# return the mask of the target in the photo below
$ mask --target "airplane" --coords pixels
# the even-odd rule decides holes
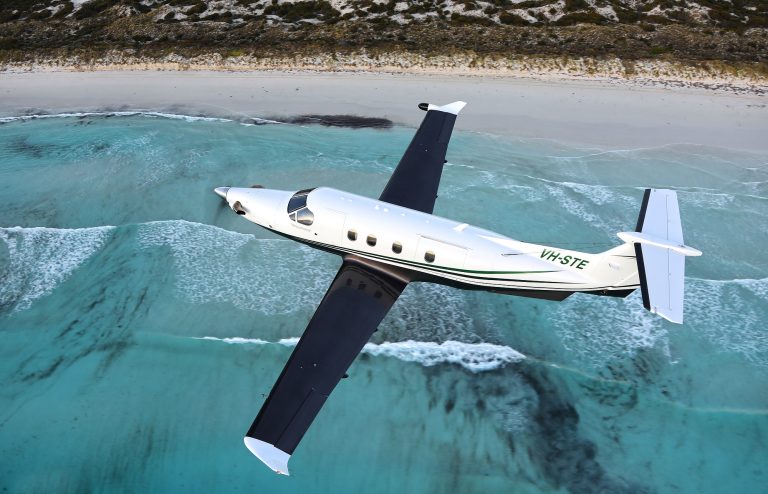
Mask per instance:
[[[461,289],[476,290],[561,301],[577,292],[625,298],[639,286],[645,309],[678,324],[683,322],[684,262],[686,256],[700,256],[701,252],[684,244],[676,191],[660,189],[645,189],[636,231],[617,233],[623,243],[605,252],[594,254],[523,242],[465,223],[432,215],[449,141],[457,116],[467,103],[459,101],[442,106],[420,103],[419,108],[427,113],[378,200],[327,187],[288,191],[251,187],[219,187],[214,190],[236,214],[281,236],[343,257],[341,266],[244,439],[246,447],[276,473],[288,475],[288,461],[324,403],[404,289],[411,282],[439,283]]]

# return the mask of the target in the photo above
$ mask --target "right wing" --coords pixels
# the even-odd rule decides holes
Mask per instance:
[[[448,145],[457,115],[467,103],[458,101],[441,107],[428,105],[426,115],[386,186],[379,199],[389,203],[431,214],[433,211]]]
[[[244,440],[250,451],[276,472],[287,475],[289,458],[330,394],[404,289],[408,281],[346,257],[344,262],[276,382]]]

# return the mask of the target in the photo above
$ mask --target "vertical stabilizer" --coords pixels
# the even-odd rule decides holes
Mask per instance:
[[[622,232],[618,234],[621,239],[634,244],[644,306],[648,310],[665,318],[672,322],[683,323],[684,276],[685,256],[701,256],[700,251],[684,245],[681,221],[676,192],[671,190],[657,189],[647,189],[644,196],[636,232]]]

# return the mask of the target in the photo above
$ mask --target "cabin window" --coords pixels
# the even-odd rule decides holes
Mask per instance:
[[[431,251],[427,251],[424,256],[425,261],[426,261],[430,263],[434,262],[435,258],[435,253]]]
[[[375,246],[377,241],[376,237],[373,235],[368,235],[366,241],[369,246]]]
[[[397,254],[400,254],[402,251],[402,245],[400,242],[396,241],[392,244],[392,251]]]
[[[356,230],[352,229],[350,230],[349,230],[347,234],[347,238],[351,241],[355,241],[357,238],[357,234]]]

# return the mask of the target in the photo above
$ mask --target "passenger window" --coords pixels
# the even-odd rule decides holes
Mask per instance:
[[[368,245],[371,246],[375,246],[377,241],[376,237],[373,235],[368,235],[366,240]]]
[[[435,253],[431,251],[427,251],[424,256],[424,258],[427,262],[431,263],[434,262],[435,258]]]
[[[397,254],[400,254],[402,251],[402,244],[399,242],[397,241],[392,244],[392,251]]]
[[[304,225],[312,225],[314,218],[314,214],[307,208],[303,208],[296,213],[296,217],[298,222]]]
[[[355,241],[357,238],[357,233],[354,229],[350,229],[347,234],[347,238],[351,241]]]

